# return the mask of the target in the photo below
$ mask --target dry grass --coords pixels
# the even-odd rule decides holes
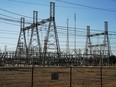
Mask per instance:
[[[35,67],[34,70],[34,82],[33,87],[70,87],[70,68],[66,67]],[[0,68],[0,87],[31,87],[31,75],[32,69],[29,67],[22,67],[24,68],[18,67],[14,67],[16,68]],[[100,84],[100,67],[73,67],[72,70],[72,87],[101,87]],[[103,87],[116,87],[116,67],[104,67],[103,70]],[[54,72],[58,72],[59,74],[59,79],[57,80],[51,80],[51,73],[53,73]]]

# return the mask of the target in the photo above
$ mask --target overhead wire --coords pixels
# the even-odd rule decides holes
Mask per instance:
[[[91,8],[96,9],[100,9],[98,8],[91,7],[89,6],[81,5],[69,2],[62,0],[55,0],[58,1],[70,4],[82,6]],[[16,0],[7,0],[9,1],[13,1],[23,3],[32,4],[36,5],[40,5],[49,6],[44,4],[39,4],[35,3],[27,2]],[[11,13],[17,15],[27,17],[27,16],[15,13],[7,10],[3,9],[0,8],[0,10]],[[91,32],[92,30],[95,31],[101,31],[99,30],[93,30],[92,28]],[[4,15],[2,14],[0,14],[0,15]],[[33,17],[28,17],[31,18]],[[61,27],[63,26],[58,26]],[[6,16],[5,14],[4,16]],[[103,9],[102,8],[102,10],[103,10]],[[7,15],[7,17],[8,17],[8,16]],[[66,27],[65,26],[65,28],[66,28]],[[114,31],[113,30],[113,32],[114,32]]]
[[[11,22],[15,22],[16,24],[16,22],[20,23],[20,21],[18,20],[8,18],[0,17],[0,20],[10,21]]]
[[[82,32],[84,31],[87,32],[87,29],[85,28],[77,28],[75,29],[79,32],[83,31]],[[92,32],[104,32],[104,30],[100,30],[94,29],[93,28],[89,30]],[[67,27],[65,26],[57,26],[57,28],[63,30],[67,30]],[[76,28],[72,27],[69,27],[69,31],[76,31],[74,29]],[[112,31],[108,30],[109,33],[116,33],[116,31]]]
[[[6,37],[0,37],[0,38],[5,39],[18,39],[18,38]]]
[[[7,0],[10,1],[15,2],[28,4],[35,5],[40,5],[45,6],[49,6],[51,5],[43,4],[35,3],[23,1],[17,0]]]
[[[90,6],[86,5],[79,4],[66,1],[62,0],[54,0],[56,1],[69,4],[82,7],[93,9],[99,10],[112,12],[116,12],[115,10],[108,9],[95,7]],[[35,3],[23,1],[17,0],[7,0],[9,1],[21,3],[27,4],[36,5],[48,6],[50,5],[45,4]],[[78,7],[74,7],[64,6],[57,6],[56,4],[56,7],[71,8],[76,8]]]
[[[19,19],[11,16],[5,15],[0,13],[1,16],[4,16],[10,18],[17,19],[17,20]]]
[[[0,19],[4,20],[14,21],[20,22],[21,21],[14,20],[15,19],[18,19],[16,18],[2,14],[0,14],[0,15],[12,18],[14,19],[13,20],[11,19],[1,18]],[[0,10],[11,13],[17,15],[27,17],[27,16],[15,13],[7,10],[3,9],[0,8]],[[91,31],[100,31],[102,30],[97,30],[91,29]],[[62,27],[63,28],[64,27],[65,28],[67,27],[61,26],[56,26],[58,27]],[[25,23],[31,24],[31,22],[27,22]],[[70,27],[70,29],[75,29],[72,27]],[[83,30],[81,29],[85,30],[87,29],[82,28],[80,29]],[[28,17],[31,18],[33,17]],[[110,31],[113,32],[115,31]],[[63,0],[59,0],[61,1]]]
[[[20,23],[21,21],[17,19],[18,20],[9,18],[1,17],[0,16],[0,20],[9,21],[9,22]],[[28,24],[32,24],[33,23],[27,21],[24,23]]]
[[[10,22],[21,22],[17,20],[9,19],[8,18],[2,18],[0,17],[0,19],[5,20],[5,21],[10,21]],[[67,31],[66,27],[61,27],[57,29],[61,29],[60,32],[57,32],[61,34],[65,34],[65,32],[61,32],[61,30]],[[75,35],[73,34],[74,32],[70,32],[70,35]],[[111,33],[109,35],[116,35],[116,33],[114,33],[113,34]],[[81,31],[81,33],[86,32],[86,31]],[[75,31],[70,29],[70,28],[69,31]],[[80,35],[80,36],[84,36],[84,35]],[[71,28],[74,29],[71,27]],[[77,33],[78,33],[78,30]],[[78,34],[79,37],[79,34]],[[6,23],[6,22],[5,22]],[[8,23],[9,24],[9,23]],[[19,25],[18,25],[19,26]],[[85,33],[86,34],[86,33]],[[86,35],[85,36],[86,36]]]
[[[8,1],[20,3],[24,4],[37,5],[45,6],[49,6],[51,5],[45,4],[35,3],[22,1],[16,0],[8,0]],[[65,8],[75,8],[77,7],[68,6],[64,6],[56,5],[56,7]]]
[[[11,45],[15,45],[17,44],[8,43],[4,42],[6,43],[0,42],[0,44],[6,44]]]
[[[20,26],[20,25],[12,23],[6,22],[0,20],[1,23],[7,24],[11,25]]]
[[[51,5],[45,4],[35,3],[23,1],[17,0],[8,0],[8,1],[20,3],[33,5],[38,5],[45,6],[49,6]],[[60,7],[69,8],[73,8],[73,7],[61,6],[57,6],[55,7]]]
[[[58,29],[61,29],[60,32],[58,32],[59,34],[63,34],[63,35],[67,33],[65,31],[66,31],[66,29],[58,28]],[[7,23],[7,22],[0,21],[0,22],[2,22],[2,23],[10,24],[11,25],[21,26],[17,24]],[[83,33],[87,31],[77,31],[77,33],[81,32],[80,33]],[[116,35],[116,33],[110,33],[109,35],[113,35],[113,36]],[[74,32],[70,32],[70,35],[75,35],[73,34]],[[18,22],[15,20],[15,21],[13,20],[13,22]],[[81,36],[86,36],[86,35],[81,35]],[[61,32],[61,30],[65,32]],[[69,30],[69,31],[73,31],[73,30]],[[79,34],[78,35],[79,36]],[[9,20],[8,20],[9,21]],[[10,21],[11,21],[11,20]],[[19,22],[19,21],[18,21]],[[1,31],[1,30],[0,31]],[[86,34],[86,33],[85,34]]]
[[[20,14],[10,11],[6,10],[7,9],[0,8],[0,10],[5,12],[13,14],[19,16],[29,18],[33,19],[32,18],[32,17],[27,16]]]
[[[0,31],[6,32],[10,32],[17,33],[17,31],[11,30],[4,30],[0,29]]]
[[[14,20],[20,20],[22,18],[20,16],[20,19],[18,18],[13,17],[8,15],[5,15],[0,13],[1,16],[5,17],[4,19],[11,19],[12,17],[12,20],[16,19]],[[25,23],[30,24],[32,23],[32,21],[26,20],[25,19]],[[40,20],[42,19],[37,19]],[[21,21],[17,21],[19,22]],[[1,18],[2,18],[3,17],[1,17]]]
[[[2,35],[6,34],[9,35],[7,34],[13,35],[17,35],[18,37],[18,32],[17,34],[13,32],[2,32],[0,31],[1,36]]]
[[[111,12],[116,12],[115,10],[108,9],[95,7],[90,6],[86,5],[79,4],[66,1],[62,0],[56,0],[56,1],[69,4],[77,6],[84,7],[86,8],[99,10]]]
[[[16,26],[21,26],[17,24],[8,23],[8,22],[20,23],[21,21],[18,20],[10,19],[9,18],[3,18],[3,17],[0,17],[0,20],[8,21],[8,22],[2,22],[7,24],[16,25]],[[57,26],[58,30],[60,29],[60,31],[66,31],[67,30],[66,27],[63,27],[63,26],[62,27]],[[78,30],[77,32],[87,32],[85,31],[86,29],[83,28],[83,30],[82,30],[82,27],[81,30],[79,30],[79,28],[77,28]],[[116,32],[113,32],[113,31],[108,31],[111,32],[109,35],[116,35]],[[74,30],[73,29],[75,29],[73,27],[70,27],[69,31],[72,31],[73,32]],[[30,22],[25,22],[26,24],[32,24]],[[92,31],[100,31],[100,30],[92,30]],[[112,34],[112,32],[114,33]],[[83,31],[83,30],[85,30]],[[70,33],[71,33],[71,32]]]
[[[11,19],[5,18],[6,19],[2,18],[0,18],[6,20],[4,21],[8,21],[12,22],[10,21],[15,22],[19,22],[19,21]],[[5,37],[0,37],[0,38],[7,39],[17,39],[19,38],[15,38]],[[66,27],[60,27],[59,29],[64,30],[61,28],[64,28],[65,31],[67,30]],[[73,31],[75,31],[73,29],[75,28],[71,27],[70,27],[72,32]],[[75,32],[73,32],[69,34],[72,35],[70,36],[75,35],[73,33]],[[63,33],[66,33],[64,32],[59,32],[57,33],[62,33],[64,35]],[[111,35],[116,35],[114,34],[113,34]],[[87,29],[83,29],[85,30]],[[78,34],[77,36],[79,36]],[[85,32],[86,31],[84,31],[84,32]],[[66,37],[66,34],[65,35]],[[82,38],[82,35],[81,36]]]

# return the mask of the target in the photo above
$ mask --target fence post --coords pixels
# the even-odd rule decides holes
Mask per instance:
[[[102,54],[103,55],[101,52],[100,50],[100,52],[100,78],[101,76],[100,81],[101,87],[102,87],[103,83],[102,85],[103,82],[102,79],[103,81],[102,74],[103,62]],[[101,47],[100,45],[100,49],[101,51],[102,50]]]
[[[31,83],[31,87],[33,87],[33,83],[34,73],[34,65],[33,61],[34,62],[32,57],[32,72]]]
[[[72,67],[70,67],[70,87],[72,87]]]

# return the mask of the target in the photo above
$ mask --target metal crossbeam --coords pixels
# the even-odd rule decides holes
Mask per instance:
[[[90,37],[102,35],[106,34],[104,32],[102,33],[91,34]]]
[[[41,21],[37,22],[37,24],[34,24],[34,23],[22,29],[25,30],[23,31],[31,29],[37,26],[39,26],[51,21],[53,18],[51,16],[50,18],[44,19]]]
[[[91,45],[87,47],[94,47],[105,46],[105,44],[98,44],[96,45]]]

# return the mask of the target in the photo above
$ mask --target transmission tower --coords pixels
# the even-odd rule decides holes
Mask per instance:
[[[108,34],[108,22],[106,20],[104,23],[104,29],[105,27],[104,31],[105,29],[104,34],[104,43],[106,47],[105,50],[105,56],[106,54],[108,58],[109,57],[112,55],[111,49],[110,42]]]
[[[100,57],[101,54],[103,57],[104,58],[108,58],[108,62],[106,63],[109,63],[109,57],[110,57],[112,53],[111,50],[110,43],[108,35],[108,22],[104,22],[104,32],[100,33],[90,34],[90,28],[91,27],[87,26],[87,33],[86,44],[85,51],[84,55],[86,55],[86,58],[94,57],[95,58]],[[94,44],[94,46],[91,42],[91,37],[96,37],[97,36],[104,36],[103,42],[100,44]]]
[[[47,53],[51,52],[56,53],[56,58],[60,58],[60,47],[59,42],[58,35],[56,27],[55,18],[55,3],[51,2],[50,3],[50,17],[51,19],[49,23],[47,32],[44,42],[44,64],[45,62],[47,57]]]
[[[87,32],[86,41],[85,52],[84,52],[87,57],[89,56],[90,57],[91,56],[91,52],[92,50],[90,46],[91,46],[90,31],[90,26],[87,26]]]
[[[29,63],[32,59],[32,58],[36,58],[40,59],[41,51],[41,47],[40,40],[39,36],[38,25],[44,24],[46,20],[47,20],[49,19],[43,20],[39,22],[38,21],[38,12],[37,11],[33,11],[33,23],[29,26],[25,27],[25,19],[23,18],[21,18],[21,27],[18,41],[16,51],[15,57],[27,59],[25,61],[28,65]],[[26,32],[28,30],[31,29],[31,34],[29,38],[29,43],[27,43]]]
[[[40,60],[41,55],[40,57],[41,53],[41,46],[39,34],[38,25],[37,26],[38,20],[38,12],[37,11],[33,11],[33,26],[35,26],[31,28],[31,33],[29,41],[30,39],[29,43],[28,50],[28,58],[32,58],[30,59],[34,58],[38,58]]]
[[[16,50],[15,57],[18,58],[26,58],[26,53],[27,45],[26,41],[25,32],[24,33],[23,29],[25,26],[25,19],[21,17],[20,26],[20,32],[17,45]]]

